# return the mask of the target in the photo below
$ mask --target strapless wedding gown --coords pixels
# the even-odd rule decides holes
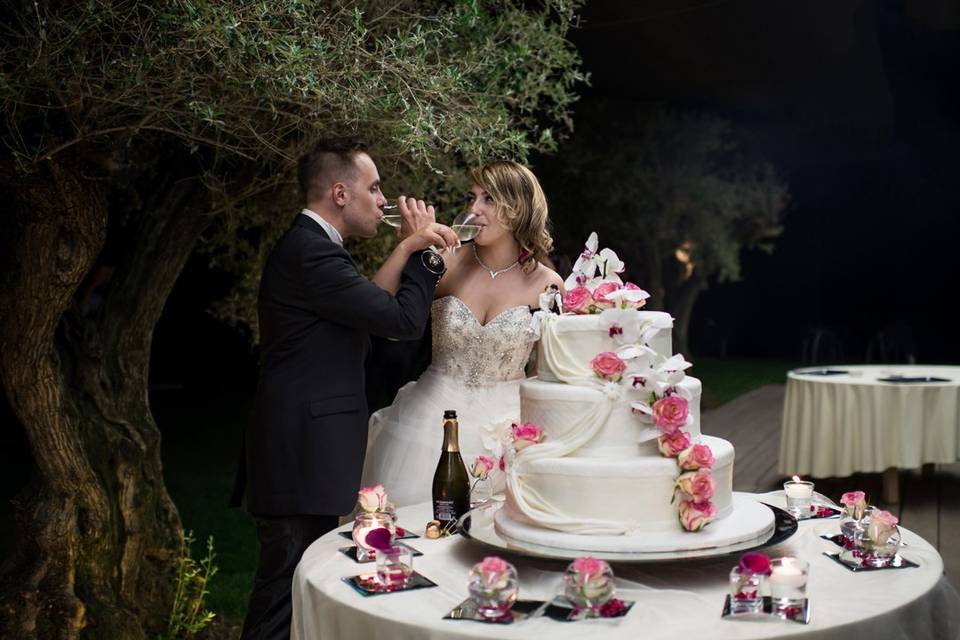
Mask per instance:
[[[363,486],[382,483],[392,501],[397,507],[431,501],[432,481],[443,443],[443,413],[449,409],[457,410],[461,456],[468,467],[477,455],[483,454],[498,462],[509,426],[520,419],[519,383],[525,378],[525,367],[536,339],[531,329],[531,315],[527,305],[508,308],[482,326],[467,306],[456,296],[445,296],[432,303],[432,362],[419,379],[402,387],[391,405],[374,413],[370,418],[368,446],[363,473]],[[496,465],[489,481],[496,492],[503,486],[503,474]]]

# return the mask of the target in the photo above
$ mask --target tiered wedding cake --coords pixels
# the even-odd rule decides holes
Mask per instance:
[[[623,265],[609,248],[597,253],[596,236],[592,234],[566,285],[561,314],[551,313],[546,299],[534,319],[541,338],[538,355],[538,377],[521,383],[521,424],[514,427],[513,445],[506,456],[507,503],[495,516],[496,531],[508,541],[568,549],[616,552],[666,552],[729,546],[770,536],[774,522],[772,512],[761,504],[732,494],[734,449],[727,440],[701,435],[699,413],[701,382],[683,373],[691,364],[672,352],[669,313],[639,311],[649,294],[619,278]]]

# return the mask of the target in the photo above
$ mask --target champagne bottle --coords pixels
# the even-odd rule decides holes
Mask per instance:
[[[433,478],[432,494],[434,519],[438,520],[448,530],[453,530],[456,523],[470,508],[469,483],[467,472],[459,451],[457,413],[453,410],[446,410],[443,419],[444,437],[443,446],[439,462]]]

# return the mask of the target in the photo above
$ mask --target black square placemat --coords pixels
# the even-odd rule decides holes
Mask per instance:
[[[899,554],[895,555],[890,565],[883,567],[874,567],[866,565],[858,565],[842,560],[839,553],[832,554],[824,552],[823,555],[827,556],[842,566],[853,572],[860,572],[914,568],[920,565],[903,557]]]
[[[363,596],[379,595],[419,589],[424,588],[430,588],[438,585],[421,574],[414,572],[404,587],[400,588],[395,587],[387,588],[382,587],[377,580],[375,573],[357,575],[342,578],[343,581]]]
[[[443,617],[444,619],[467,620],[491,624],[508,624],[541,615],[546,602],[537,600],[519,600],[515,602],[507,616],[497,619],[484,618],[479,614],[476,603],[469,597]]]

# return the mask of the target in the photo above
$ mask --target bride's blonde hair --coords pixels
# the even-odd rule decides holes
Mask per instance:
[[[498,220],[509,229],[521,248],[519,259],[524,270],[530,271],[536,268],[537,263],[548,257],[553,247],[553,241],[548,229],[548,208],[545,195],[535,175],[526,167],[513,161],[499,160],[484,165],[471,171],[472,179],[494,199]]]

